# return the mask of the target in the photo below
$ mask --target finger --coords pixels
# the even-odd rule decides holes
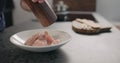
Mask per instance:
[[[32,0],[32,2],[37,2],[39,0]]]
[[[43,3],[45,0],[38,0],[39,3]]]

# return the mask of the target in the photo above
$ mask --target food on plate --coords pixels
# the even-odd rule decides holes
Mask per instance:
[[[82,19],[78,18],[72,22],[72,28],[75,32],[79,33],[90,34],[94,34],[103,32],[107,32],[110,31],[111,27],[109,26],[102,25],[91,20],[86,19]]]
[[[39,33],[34,34],[32,37],[30,37],[25,43],[25,45],[32,46],[45,46],[57,44],[60,42],[60,39],[56,39],[50,35],[46,30],[44,33],[45,34]]]

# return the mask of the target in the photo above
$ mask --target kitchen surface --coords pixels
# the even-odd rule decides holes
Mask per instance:
[[[2,63],[22,63],[20,62],[27,63],[61,63],[118,63],[120,62],[119,57],[120,59],[120,53],[119,49],[120,49],[119,45],[120,37],[120,31],[105,19],[100,15],[96,13],[93,13],[93,15],[99,23],[108,25],[112,27],[111,32],[98,34],[94,35],[87,35],[75,33],[72,29],[71,25],[73,24],[70,22],[57,22],[50,26],[45,29],[57,29],[62,30],[68,33],[72,36],[72,40],[63,46],[59,49],[53,51],[41,53],[33,52],[26,51],[17,47],[10,42],[9,38],[14,34],[21,31],[33,29],[43,29],[43,28],[38,22],[34,21],[27,21],[21,24],[13,26],[8,28],[2,33],[0,33],[0,55],[1,53],[0,58]],[[25,24],[27,23],[28,25]],[[64,28],[65,27],[67,28]]]
[[[27,12],[22,9],[19,4],[20,2],[20,0],[13,0],[14,4],[13,5],[12,3],[14,10],[12,15],[14,16],[9,15],[10,17],[9,18],[14,20],[10,20],[10,23],[6,22],[11,26],[9,26],[2,32],[0,32],[0,61],[1,59],[0,63],[120,63],[120,29],[120,19],[118,18],[120,14],[118,14],[119,12],[119,5],[118,0],[114,0],[114,2],[109,0],[110,3],[106,2],[108,1],[100,0],[74,0],[76,1],[68,0],[50,0],[48,1],[52,7],[57,17],[57,18],[56,22],[51,25],[47,27],[43,27],[39,21],[37,19],[32,13],[33,12]],[[34,30],[36,29],[44,29],[59,30],[63,31],[67,33],[72,37],[70,41],[59,48],[55,50],[47,52],[33,52],[25,50],[12,43],[10,39],[11,37],[12,36],[17,33],[20,32],[28,30]],[[76,33],[73,29],[72,24],[73,26],[73,22],[76,18],[87,19],[91,20],[96,23],[103,24],[103,25],[111,27],[109,32],[104,32],[96,34],[88,34]],[[95,31],[98,32],[99,30]],[[72,1],[72,5],[71,3]]]

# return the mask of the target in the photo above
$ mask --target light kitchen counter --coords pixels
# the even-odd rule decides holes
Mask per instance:
[[[104,24],[110,26],[112,26],[111,32],[107,33],[103,33],[95,35],[90,35],[78,34],[73,31],[72,28],[71,22],[57,22],[50,26],[45,29],[57,29],[62,30],[67,32],[72,36],[72,40],[70,42],[63,46],[59,49],[54,51],[43,53],[38,53],[25,51],[21,49],[18,48],[9,42],[9,40],[10,36],[16,33],[24,30],[35,29],[40,29],[44,28],[37,22],[29,21],[15,25],[6,29],[3,33],[0,33],[0,57],[1,63],[120,63],[120,31],[108,21],[104,18],[98,14],[97,13],[93,13],[93,15],[99,23]]]

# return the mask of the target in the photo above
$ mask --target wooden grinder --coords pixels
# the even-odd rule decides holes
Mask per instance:
[[[44,27],[46,27],[52,24],[56,21],[57,17],[53,10],[49,4],[46,0],[44,2],[40,3],[36,2],[38,3],[34,3],[30,0],[24,0],[25,2],[29,7],[33,13],[41,23]]]

